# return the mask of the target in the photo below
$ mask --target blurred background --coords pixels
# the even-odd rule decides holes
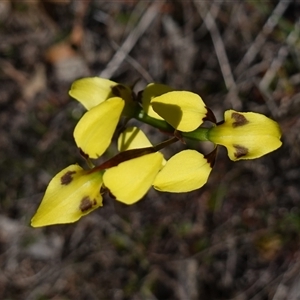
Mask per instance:
[[[125,299],[141,300],[254,299],[295,300],[300,298],[300,172],[299,168],[300,96],[300,2],[295,0],[201,1],[193,0],[153,1],[131,0],[105,1],[87,0],[9,1],[1,0],[0,5],[0,270],[0,299],[10,300]],[[124,84],[130,84],[137,80],[136,90],[141,90],[150,82],[164,83],[178,89],[186,89],[199,94],[221,121],[225,108],[263,113],[279,122],[283,135],[283,146],[278,150],[258,160],[231,162],[222,148],[220,152],[208,182],[202,189],[186,194],[161,193],[151,190],[143,200],[132,206],[127,206],[106,197],[103,207],[74,224],[32,229],[29,224],[50,179],[63,168],[77,162],[84,166],[73,140],[73,128],[85,110],[67,95],[73,80],[88,76],[102,76]]]

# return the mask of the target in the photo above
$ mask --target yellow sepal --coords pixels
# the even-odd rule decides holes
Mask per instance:
[[[151,186],[159,170],[161,169],[163,160],[163,155],[158,152],[149,154],[123,162],[118,165],[107,170],[106,171],[103,176],[103,180],[105,185],[110,191],[118,201],[122,202],[129,205],[133,204],[141,199],[147,192]]]
[[[153,146],[152,145],[146,136],[139,128],[135,127],[127,127],[118,138],[118,150],[121,152],[126,150],[142,148],[149,147]]]
[[[171,91],[160,96],[156,97],[151,100],[151,104],[154,111],[164,119],[168,123],[179,131],[188,132],[192,131],[199,127],[203,122],[203,118],[206,118],[207,110],[204,103],[199,95],[188,91]]]
[[[167,85],[154,83],[149,83],[142,93],[142,105],[143,109],[150,117],[155,118],[160,120],[164,119],[155,112],[150,104],[151,100],[155,97],[157,97],[168,92],[172,91],[173,89]]]
[[[124,107],[124,100],[118,97],[114,97],[109,99],[86,112],[80,120],[75,128],[74,133],[75,142],[80,149],[91,158],[97,158],[103,154],[108,147],[110,143],[115,130],[120,118],[122,111]]]
[[[78,220],[83,216],[89,213],[102,205],[102,197],[100,193],[100,189],[103,181],[101,173],[89,173],[77,165],[70,165],[55,176],[50,182],[40,205],[36,213],[31,220],[31,225],[34,227],[38,227],[57,224],[72,223]]]
[[[78,101],[88,110],[96,106],[110,98],[117,96],[127,101],[131,96],[131,89],[125,85],[121,85],[113,81],[104,78],[96,77],[87,77],[89,78],[84,78],[77,80],[73,83],[69,92],[69,95]],[[117,88],[116,90],[116,86],[120,86]]]
[[[234,161],[245,159],[254,159],[262,156],[279,148],[283,144],[280,140],[281,136],[281,131],[278,123],[263,115],[258,113],[249,112],[245,113],[237,112],[233,110],[227,110],[224,115],[224,123],[211,128],[208,134],[209,140],[216,144],[222,145],[227,148],[229,158]]]
[[[161,170],[156,177],[153,184],[154,188],[160,191],[178,193],[183,192],[187,192],[192,191],[198,189],[204,185],[207,181],[210,173],[212,169],[210,165],[207,161],[202,154],[194,150],[185,150],[178,153],[169,159],[166,164]]]

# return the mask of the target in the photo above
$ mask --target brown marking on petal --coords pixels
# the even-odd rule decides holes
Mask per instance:
[[[105,195],[103,194],[107,193],[109,197],[115,200],[116,200],[116,198],[109,189],[108,187],[107,187],[103,184],[101,187],[100,191],[101,195]]]
[[[64,174],[61,178],[61,185],[68,185],[73,179],[72,175],[77,173],[75,172],[77,171],[68,171],[68,172]]]
[[[83,151],[80,147],[79,150],[80,154],[84,159],[88,160],[89,159],[89,155],[84,152]]]
[[[87,196],[83,198],[82,199],[79,207],[82,212],[85,212],[89,210],[94,206],[97,204],[96,199],[91,200],[89,196]]]
[[[239,113],[234,112],[234,113],[231,114],[231,118],[235,120],[235,123],[234,121],[232,125],[233,127],[233,128],[246,125],[246,124],[250,122],[245,118],[245,116]]]
[[[117,199],[116,196],[115,197],[109,189],[108,188],[108,193],[109,197],[115,200]]]
[[[239,145],[234,145],[232,146],[236,149],[236,153],[235,151],[234,155],[237,159],[247,155],[249,151],[247,148]]]
[[[215,147],[213,151],[208,154],[204,156],[209,164],[210,164],[210,166],[212,169],[215,163],[217,152],[218,147]]]
[[[215,124],[216,124],[216,118],[214,114],[210,108],[206,106],[207,107],[205,107],[207,111],[206,115],[203,119],[203,121],[209,121]]]

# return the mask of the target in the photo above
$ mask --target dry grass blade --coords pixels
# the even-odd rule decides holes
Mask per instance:
[[[277,57],[275,57],[270,66],[263,77],[259,83],[259,88],[261,92],[265,97],[267,106],[271,112],[273,117],[280,117],[280,112],[276,104],[272,98],[270,94],[269,88],[272,82],[276,76],[279,70],[284,63],[289,53],[289,48],[294,47],[299,37],[299,26],[300,25],[296,24],[294,30],[290,32],[286,40],[286,44],[279,49]]]
[[[163,5],[164,1],[156,1],[149,6],[147,10],[139,22],[137,26],[133,29],[124,42],[117,52],[116,52],[111,60],[106,67],[98,76],[106,78],[111,78],[129,53],[135,45],[138,40],[144,33],[147,30],[158,14],[159,8]]]
[[[229,92],[230,96],[230,100],[233,108],[237,110],[241,108],[241,104],[238,98],[237,93],[237,88],[232,72],[223,41],[220,33],[217,26],[214,18],[210,10],[215,10],[219,8],[214,2],[208,11],[205,2],[200,1],[194,1],[197,8],[198,12],[202,18],[205,25],[210,33],[214,46],[215,51],[218,59],[221,70],[225,84]]]
[[[255,58],[258,53],[265,42],[268,35],[270,35],[273,30],[278,23],[280,19],[289,6],[292,1],[290,0],[281,0],[274,9],[264,25],[260,33],[259,33],[254,41],[246,53],[243,58],[234,71],[234,73],[238,76],[240,76],[247,68],[252,62]]]
[[[205,3],[197,1],[194,1],[198,11],[211,35],[211,36],[220,66],[227,89],[229,90],[232,88],[236,87],[236,86],[231,70],[230,64],[228,59],[223,41],[214,19],[210,11],[206,9]],[[213,3],[211,9],[214,9],[215,4]]]

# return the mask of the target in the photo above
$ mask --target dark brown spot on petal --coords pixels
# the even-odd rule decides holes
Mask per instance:
[[[87,196],[82,199],[79,207],[82,212],[85,212],[89,210],[94,206],[97,204],[96,199],[91,200],[89,196]]]
[[[73,179],[72,175],[77,173],[75,172],[77,171],[68,171],[68,172],[64,174],[61,178],[61,185],[68,185]]]
[[[217,152],[218,147],[215,147],[213,151],[206,155],[205,156],[205,157],[207,161],[210,165],[210,166],[212,169],[215,163]]]
[[[233,127],[233,128],[245,125],[250,122],[245,118],[245,116],[243,115],[235,112],[231,114],[232,119],[236,120],[235,121],[235,123],[234,121],[232,125]]]
[[[87,159],[85,160],[89,159],[89,155],[84,152],[83,151],[80,147],[79,149],[80,155],[85,159]]]
[[[109,197],[115,200],[117,199],[111,192],[108,187],[107,187],[103,184],[101,187],[101,188],[100,192],[102,196],[104,193],[107,193]]]
[[[236,153],[235,151],[234,155],[236,158],[240,158],[247,155],[249,151],[247,148],[239,145],[234,145],[232,146],[236,149]]]
[[[205,109],[206,107],[207,111],[206,115],[203,119],[203,121],[209,121],[215,124],[216,124],[216,118],[214,114],[210,108],[206,106]]]
[[[109,189],[107,189],[107,190],[109,197],[115,200],[117,199],[116,196],[113,195]]]

